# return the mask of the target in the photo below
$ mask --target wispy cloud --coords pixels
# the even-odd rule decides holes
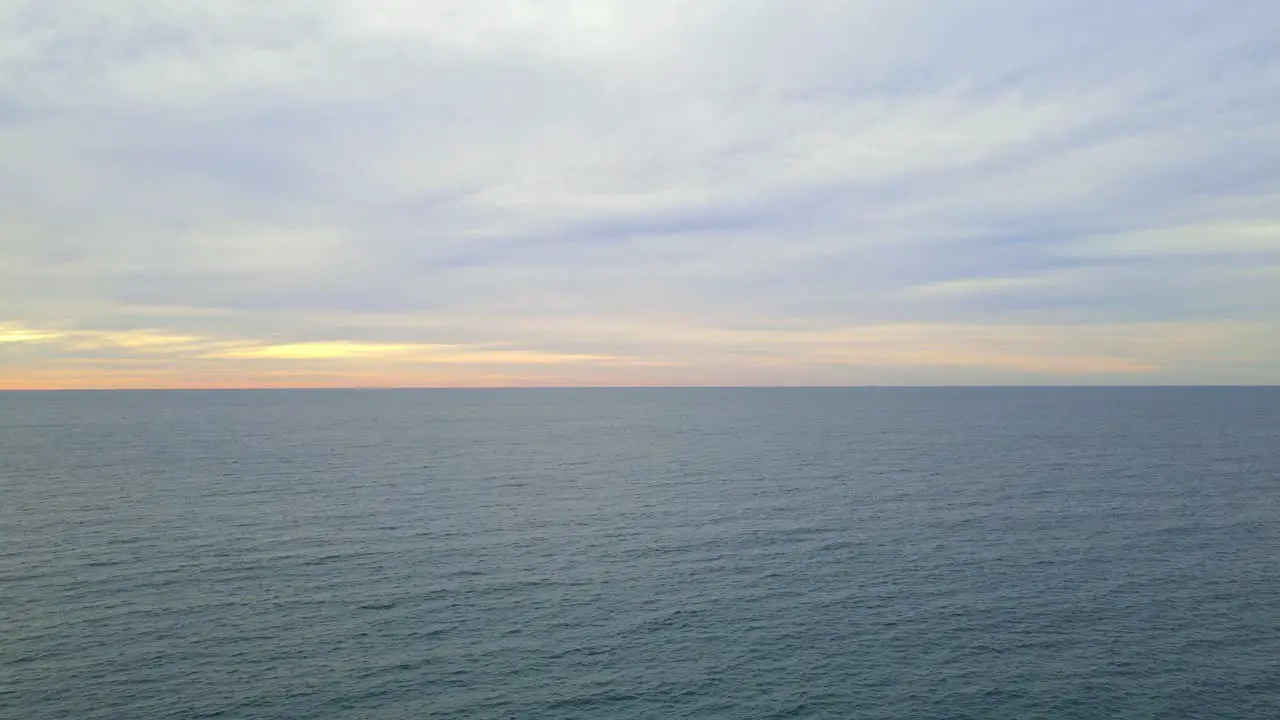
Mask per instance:
[[[1063,254],[1080,257],[1122,258],[1131,257],[1144,258],[1194,255],[1213,258],[1232,259],[1242,255],[1246,261],[1280,263],[1280,222],[1271,220],[1255,222],[1243,221],[1133,231],[1114,235],[1085,237],[1066,247]]]
[[[1280,283],[1280,13],[1271,2],[1122,3],[850,0],[833,2],[549,0],[545,2],[331,0],[60,3],[21,0],[0,5],[0,320],[5,384],[172,383],[287,384],[291,367],[300,384],[602,384],[948,382],[1280,382]],[[419,364],[453,369],[423,375]]]

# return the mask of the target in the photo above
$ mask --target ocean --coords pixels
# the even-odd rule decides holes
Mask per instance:
[[[248,718],[658,719],[865,718],[1280,719],[1280,388],[1019,389],[648,389],[0,392],[0,717],[17,719]]]

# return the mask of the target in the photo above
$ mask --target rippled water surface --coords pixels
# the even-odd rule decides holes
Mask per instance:
[[[634,390],[0,393],[0,715],[9,718],[970,718],[1280,718],[1280,391],[1251,389],[912,389]]]

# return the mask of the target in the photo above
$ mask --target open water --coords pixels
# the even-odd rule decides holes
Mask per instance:
[[[1280,389],[634,389],[622,390],[85,392],[0,393],[0,716],[17,719],[274,718],[638,719],[643,718],[1183,718],[1276,720],[1280,713]]]

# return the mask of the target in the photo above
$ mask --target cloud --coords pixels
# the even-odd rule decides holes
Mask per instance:
[[[9,341],[4,347],[64,353],[90,376],[133,341],[174,363],[215,362],[248,385],[269,379],[267,364],[342,363],[372,385],[414,380],[389,366],[412,358],[481,357],[542,375],[492,371],[489,380],[566,382],[883,382],[895,365],[910,382],[1008,382],[1039,378],[1166,382],[1280,381],[1280,359],[1261,338],[1280,329],[1280,237],[1280,62],[1275,9],[1267,2],[1148,4],[968,1],[947,4],[858,0],[800,4],[747,0],[697,2],[292,0],[266,4],[243,0],[40,2],[6,2],[0,20],[0,322],[67,333],[76,343]],[[1162,338],[1215,331],[1229,358],[1170,343],[1159,352],[1113,347],[1114,328],[1158,328]],[[914,329],[869,348],[793,341],[780,356],[768,332],[881,334],[886,327]],[[1022,328],[1065,341],[1039,347]]]
[[[542,352],[514,349],[488,349],[475,347],[421,344],[367,343],[344,341],[310,342],[240,347],[210,353],[202,357],[225,359],[264,360],[356,360],[373,359],[426,364],[513,365],[569,364],[583,363],[612,365],[655,364],[615,356],[592,354]]]
[[[1280,262],[1280,222],[1269,221],[1257,222],[1237,222],[1197,225],[1146,230],[1106,236],[1084,238],[1065,249],[1065,254],[1080,257],[1095,257],[1110,258],[1177,256],[1193,255],[1213,258],[1243,256],[1245,260]]]
[[[32,330],[21,328],[0,328],[0,343],[33,343],[49,341],[60,337],[60,334],[56,333]]]
[[[1029,275],[1016,277],[965,278],[936,282],[908,288],[905,293],[926,297],[957,297],[1015,292],[1032,292],[1059,284],[1060,279],[1050,276],[1037,276]]]

